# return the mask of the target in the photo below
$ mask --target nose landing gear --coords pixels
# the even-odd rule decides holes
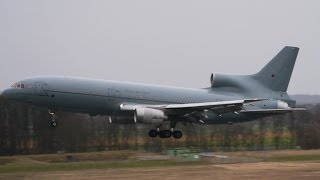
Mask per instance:
[[[50,110],[49,111],[48,113],[51,115],[51,127],[56,127],[57,125],[56,116],[55,118],[55,113]]]

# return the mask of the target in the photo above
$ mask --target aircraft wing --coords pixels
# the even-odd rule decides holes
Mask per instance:
[[[170,112],[175,113],[173,112],[180,114],[191,112],[200,111],[198,112],[208,111],[212,111],[217,114],[222,114],[230,112],[234,112],[242,110],[242,108],[244,104],[258,101],[266,100],[264,99],[247,99],[245,100],[223,101],[215,102],[213,102],[195,103],[181,104],[170,104],[165,106],[164,109]]]
[[[225,113],[241,111],[244,104],[254,102],[261,101],[267,99],[245,99],[243,100],[226,101],[212,102],[197,103],[177,104],[173,104],[153,105],[131,104],[121,104],[120,107],[121,110],[135,110],[135,109],[140,107],[156,109],[160,109],[165,111],[170,115],[188,115],[192,113],[199,112],[208,111],[212,111],[215,113],[220,115]]]

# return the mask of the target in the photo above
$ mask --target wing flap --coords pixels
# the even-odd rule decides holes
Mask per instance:
[[[306,111],[306,109],[304,108],[289,108],[287,109],[262,109],[248,110],[244,110],[240,111],[241,113],[256,114],[282,114],[289,113],[295,111]]]
[[[212,102],[197,103],[179,104],[170,104],[165,106],[164,109],[190,109],[188,108],[194,109],[198,109],[196,108],[203,109],[207,109],[220,107],[225,108],[232,107],[245,104],[246,103],[261,101],[265,100],[267,99],[246,99],[244,100],[224,101]]]

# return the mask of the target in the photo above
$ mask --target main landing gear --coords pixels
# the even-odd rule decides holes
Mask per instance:
[[[159,136],[161,138],[167,138],[174,137],[176,139],[180,139],[182,136],[182,132],[180,131],[175,131],[174,129],[176,125],[176,122],[174,122],[170,124],[171,130],[160,130],[160,126],[162,125],[157,126],[157,129],[153,129],[149,131],[149,137],[155,138],[155,137]]]
[[[55,118],[55,114],[53,111],[52,113],[50,109],[48,113],[51,115],[51,127],[56,127],[57,125],[56,116]]]
[[[182,137],[182,133],[181,131],[177,131],[163,130],[159,131],[155,129],[153,129],[149,131],[149,137],[150,137],[154,138],[158,136],[161,138],[168,138],[173,137],[177,139],[180,139]]]

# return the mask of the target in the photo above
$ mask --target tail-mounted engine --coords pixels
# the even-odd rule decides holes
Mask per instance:
[[[238,79],[239,76],[232,75],[226,74],[212,73],[210,77],[211,88],[212,87],[230,87],[239,88],[243,86],[243,84]]]

